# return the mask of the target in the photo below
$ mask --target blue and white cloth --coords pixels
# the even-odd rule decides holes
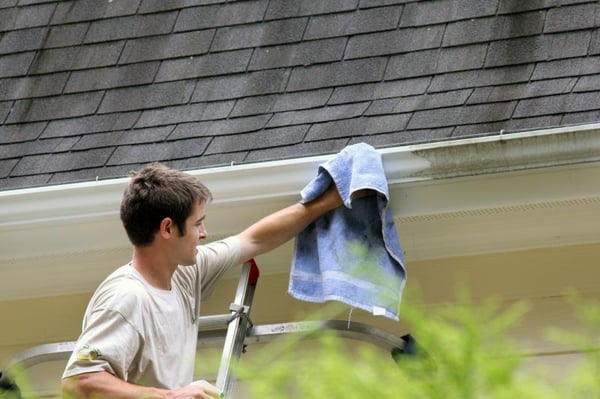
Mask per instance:
[[[301,202],[309,202],[319,196],[334,182],[345,205],[320,217],[297,236],[291,270],[288,291],[296,299],[313,302],[340,301],[375,314],[398,320],[400,303],[406,277],[403,253],[389,205],[388,187],[380,154],[368,144],[360,143],[345,148],[329,160],[319,166],[317,175],[301,192]],[[353,193],[365,189],[374,190],[376,194],[352,200]]]

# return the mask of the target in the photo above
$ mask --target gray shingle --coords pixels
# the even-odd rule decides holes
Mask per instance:
[[[353,104],[335,105],[316,109],[282,112],[275,114],[268,124],[267,127],[276,127],[296,125],[300,124],[324,122],[328,121],[351,118],[363,115],[369,104],[368,102],[362,102]]]
[[[590,54],[599,54],[600,52],[600,29],[595,29],[592,34],[592,37],[590,45]]]
[[[457,72],[444,75],[435,75],[428,90],[430,92],[453,90],[469,87],[477,87],[491,85],[525,82],[529,80],[534,67],[534,65],[524,65],[485,69],[475,71]]]
[[[386,70],[385,79],[395,79],[419,76],[430,75],[436,73],[442,73],[481,68],[484,62],[487,50],[487,44],[476,44],[474,45],[421,51],[408,53],[392,57]]]
[[[413,0],[360,0],[359,7],[362,8],[385,6],[399,4],[403,4],[415,1]]]
[[[336,153],[344,148],[348,142],[347,138],[337,139],[301,143],[301,144],[282,147],[278,147],[260,150],[251,150],[245,160],[249,162],[254,162],[276,160],[294,158],[301,154],[305,156],[328,154]]]
[[[0,79],[0,100],[17,99],[23,99],[27,98],[56,95],[60,95],[62,92],[69,74],[65,72],[53,74],[28,77],[11,78],[5,79]]]
[[[418,28],[412,28],[353,36],[349,40],[345,55],[347,59],[377,56],[380,55],[387,55],[440,47],[443,34],[443,25]]]
[[[219,119],[226,118],[229,114],[234,105],[234,101],[220,101],[208,103],[196,103],[187,105],[167,107],[154,110],[144,110],[135,127],[158,126],[168,124],[172,124],[190,122],[204,120]]]
[[[32,50],[36,50],[40,48],[48,30],[48,27],[34,28],[7,32],[0,37],[0,54],[5,54],[17,52],[22,52]]]
[[[119,56],[125,42],[111,42],[85,46],[83,47],[71,47],[43,50],[38,53],[31,67],[31,73],[47,73],[60,71],[84,69],[89,68],[116,65]]]
[[[417,51],[390,57],[390,60],[386,69],[385,78],[386,80],[390,80],[420,76],[432,75],[435,73],[440,52],[439,48],[431,50]]]
[[[397,132],[405,129],[410,115],[406,114],[396,114],[398,115],[375,116],[355,118],[317,124],[312,125],[306,137],[306,141],[312,141],[333,138],[358,136],[362,136],[387,132]]]
[[[557,32],[582,29],[593,28],[595,24],[595,18],[598,8],[597,1],[596,4],[586,4],[573,6],[559,7],[548,10],[544,28],[544,32]]]
[[[9,178],[0,180],[0,188],[4,190],[15,189],[26,187],[34,187],[39,186],[46,185],[50,178],[51,178],[51,174],[42,174],[38,175],[17,177],[10,176]]]
[[[534,80],[549,79],[561,77],[576,77],[582,75],[600,73],[600,57],[595,57],[577,58],[537,63],[531,79]]]
[[[185,138],[201,137],[225,135],[229,135],[256,131],[264,128],[269,120],[271,115],[260,115],[258,116],[245,117],[210,121],[204,121],[192,123],[186,123],[178,125],[174,132],[169,136],[169,140],[173,140]]]
[[[75,150],[98,148],[109,146],[150,143],[161,142],[165,140],[175,127],[171,126],[166,126],[168,127],[140,129],[103,133],[87,134],[82,136],[80,140],[71,148]]]
[[[324,65],[319,65],[303,68],[294,68],[287,87],[289,91],[307,90],[311,89],[368,82],[378,81],[382,79],[386,61],[384,58],[369,58],[328,64]]]
[[[289,70],[282,69],[252,72],[243,74],[202,79],[198,80],[196,88],[192,98],[192,102],[210,101],[230,99],[256,95],[283,92],[289,76]]]
[[[540,11],[526,13],[484,18],[477,18],[450,23],[446,27],[442,44],[445,46],[452,46],[478,42],[487,42],[493,40],[513,38],[538,34],[542,33],[545,17],[545,13]]]
[[[501,130],[506,133],[539,129],[539,128],[556,127],[560,123],[560,115],[553,115],[551,116],[537,117],[505,120],[505,121],[482,123],[470,124],[457,126],[453,131],[452,136],[457,138],[467,136],[477,136],[493,134],[498,134]]]
[[[102,93],[83,93],[81,94],[75,94],[51,97],[40,98],[31,100],[20,100],[15,102],[14,108],[8,118],[8,123],[17,123],[25,121],[39,121],[89,115],[96,111],[102,98]]]
[[[47,37],[44,43],[44,48],[62,47],[73,46],[81,44],[89,26],[89,23],[76,23],[78,24],[60,25],[51,27]]]
[[[231,117],[257,114],[295,110],[319,107],[325,105],[331,94],[332,89],[315,90],[282,94],[269,95],[263,96],[244,98],[237,100],[234,108],[231,113]]]
[[[13,102],[11,101],[6,101],[4,102],[0,102],[0,121],[5,122],[6,118],[10,112],[12,108]]]
[[[544,115],[559,114],[567,112],[577,112],[594,110],[598,108],[597,104],[600,102],[600,93],[596,92],[585,92],[577,94],[549,96],[540,98],[520,100],[515,111],[515,117],[522,117]]]
[[[272,129],[267,129],[257,132],[233,135],[218,136],[213,139],[206,150],[205,154],[213,154],[253,150],[281,146],[286,146],[301,143],[308,129],[308,125],[296,126]]]
[[[0,3],[0,32],[4,32],[13,29],[14,23],[18,10],[17,8],[1,8],[3,3]]]
[[[156,60],[203,54],[207,52],[215,30],[206,30],[204,31],[198,31],[140,38],[128,40],[119,59],[119,63],[127,63],[151,60]]]
[[[304,37],[306,39],[311,39],[352,35],[364,33],[394,29],[397,27],[402,9],[401,7],[386,7],[384,8],[376,8],[365,10],[359,10],[355,12],[342,13],[312,17],[309,22]]]
[[[71,1],[63,1],[59,3],[53,16],[51,23],[55,25],[78,22],[95,20],[103,18],[107,18],[117,16],[134,15],[141,1],[142,0],[116,1],[80,0],[75,0]]]
[[[508,85],[492,86],[481,88],[477,88],[469,99],[468,103],[473,104],[485,102],[494,102],[545,96],[557,94],[570,93],[575,83],[577,78],[564,78],[545,81],[541,81]]]
[[[334,92],[328,103],[333,104],[370,100],[380,98],[401,97],[424,93],[432,80],[429,76],[424,78],[407,79],[357,85],[345,86],[335,88]]]
[[[121,112],[117,114],[97,115],[84,117],[50,121],[43,133],[41,137],[45,138],[56,137],[74,136],[91,133],[107,131],[117,131],[131,128],[139,117],[140,112]]]
[[[7,77],[22,76],[26,74],[35,56],[35,52],[28,52],[24,53],[14,54],[4,56],[0,55],[0,78]]]
[[[368,115],[406,113],[421,110],[445,107],[464,105],[472,92],[472,88],[453,91],[406,97],[374,100],[364,115]]]
[[[118,89],[114,89],[106,92],[101,104],[98,112],[103,113],[118,112],[149,108],[160,107],[179,104],[184,104],[188,102],[194,89],[194,81],[179,81],[177,82],[161,83],[152,85]]]
[[[463,19],[493,15],[496,13],[497,4],[498,0],[471,0],[465,1],[442,0],[438,1],[427,1],[413,2],[406,5],[400,21],[400,26],[422,26]]]
[[[244,25],[229,27],[224,27],[217,29],[214,39],[211,45],[211,51],[221,51],[242,48],[265,46],[293,42],[298,42],[302,37],[308,18],[296,18],[294,19],[280,20],[249,25]]]
[[[600,119],[600,110],[593,110],[591,111],[581,112],[566,114],[560,121],[561,124],[569,125],[570,124],[593,123],[597,123]]]
[[[185,12],[180,13],[175,26],[175,31],[180,31],[204,29],[209,28],[251,23],[261,21],[269,1],[264,0],[257,1],[245,1],[203,6],[185,9]]]
[[[358,0],[330,0],[326,1],[318,0],[305,0],[301,1],[293,0],[271,0],[265,15],[265,19],[274,19],[287,18],[299,16],[312,16],[322,14],[352,10],[357,7]]]
[[[192,57],[180,58],[173,60],[166,60],[162,62],[156,78],[156,82],[177,80],[198,77],[228,74],[244,72],[250,60],[252,53],[251,48],[246,50],[230,51],[204,55],[197,57]]]
[[[590,76],[584,76],[579,78],[575,86],[574,90],[575,92],[586,91],[600,91],[600,75],[592,75]]]
[[[466,46],[447,48],[443,48],[440,53],[437,65],[437,73],[443,74],[443,73],[480,68],[483,66],[487,51],[487,44],[476,44]]]
[[[79,151],[40,155],[27,156],[21,159],[17,164],[11,173],[11,176],[22,176],[51,173],[61,171],[68,171],[101,166],[105,164],[113,149],[111,148],[103,148],[84,151]]]
[[[575,32],[531,37],[505,40],[493,42],[490,45],[486,62],[487,67],[493,66],[508,65],[531,62],[552,60],[558,58],[566,58],[586,55],[590,41],[590,32],[580,31],[582,32]]]
[[[72,72],[65,87],[65,93],[70,93],[99,90],[134,85],[140,85],[152,82],[159,66],[159,62],[149,62],[122,66],[101,68],[86,70]]]
[[[48,3],[52,2],[56,2],[56,0],[18,0],[17,3],[21,6],[37,4]]]
[[[18,0],[5,0],[0,3],[0,9],[5,8],[7,8],[15,6],[17,4]]]
[[[133,38],[163,34],[171,32],[177,17],[177,12],[169,12],[167,13],[126,16],[113,19],[104,19],[92,22],[85,38],[85,43],[91,43]]]
[[[105,179],[119,178],[126,177],[131,170],[135,170],[141,168],[141,165],[119,165],[121,166],[107,167],[108,166],[71,171],[55,172],[48,181],[49,184],[60,184],[80,182],[91,181],[99,181]]]
[[[500,121],[510,119],[517,102],[504,102],[502,103],[494,103],[461,107],[453,107],[430,110],[418,111],[414,113],[408,125],[408,129],[419,129],[434,128],[493,121]]]
[[[182,170],[198,169],[210,167],[227,166],[244,163],[247,152],[243,152],[208,155],[204,155],[177,160],[169,162],[169,166]]]
[[[338,38],[334,39],[319,40],[299,43],[297,44],[263,47],[255,49],[248,69],[251,70],[275,68],[281,67],[302,65],[307,66],[312,64],[329,62],[341,60],[345,48],[346,42],[346,38]]]
[[[376,148],[380,148],[388,146],[396,146],[400,144],[413,144],[430,142],[449,138],[452,134],[453,128],[441,128],[439,129],[413,130],[406,131],[406,130],[387,133],[364,136],[357,136],[350,139],[349,145],[361,142],[367,143]]]
[[[21,29],[48,25],[56,7],[55,3],[51,4],[42,4],[23,7],[21,5],[18,9],[15,20],[13,22],[13,29]]]
[[[202,137],[193,139],[181,140],[172,143],[170,142],[123,146],[117,147],[106,164],[112,166],[133,163],[144,163],[158,161],[172,160],[197,156],[203,154],[211,138]]]
[[[0,126],[0,144],[23,142],[37,139],[46,125],[46,122],[40,122],[36,123],[30,123],[14,125],[4,125]]]
[[[553,7],[559,7],[564,5],[589,2],[591,0],[529,0],[525,1],[521,0],[499,0],[498,11],[500,13],[510,13],[524,11],[543,9]]]
[[[18,161],[17,159],[14,159],[10,160],[0,160],[0,179],[4,180],[5,178],[9,176],[10,172],[14,167]],[[2,184],[1,182],[0,185]]]
[[[0,159],[20,158],[27,155],[28,156],[39,154],[45,154],[63,151],[68,151],[75,142],[77,138],[53,138],[51,139],[44,139],[18,143],[4,144],[0,147]]]
[[[170,10],[202,5],[206,5],[219,3],[223,3],[227,0],[179,0],[175,1],[153,0],[143,0],[139,8],[139,13],[149,13],[153,12]]]

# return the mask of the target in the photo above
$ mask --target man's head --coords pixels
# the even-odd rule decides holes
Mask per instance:
[[[197,204],[209,202],[212,198],[210,191],[194,177],[186,173],[172,169],[158,163],[152,163],[138,171],[131,173],[131,179],[124,193],[120,209],[120,216],[128,236],[133,245],[144,246],[152,243],[155,233],[159,230],[161,221],[166,218],[170,218],[183,236],[186,231],[186,220]]]

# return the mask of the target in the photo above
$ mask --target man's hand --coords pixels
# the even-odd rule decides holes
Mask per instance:
[[[211,384],[204,380],[198,380],[187,386],[172,391],[167,397],[174,399],[216,399],[223,398],[223,396],[215,386]]]

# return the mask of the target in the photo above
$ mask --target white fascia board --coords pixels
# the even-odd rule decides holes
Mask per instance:
[[[498,135],[379,149],[392,195],[404,187],[416,189],[427,186],[420,183],[468,177],[483,177],[478,180],[485,183],[485,175],[570,166],[594,164],[600,160],[600,123]],[[0,191],[0,238],[16,229],[35,229],[39,227],[78,224],[117,218],[120,200],[128,178],[114,179],[4,191]],[[243,209],[246,205],[288,202],[299,199],[299,192],[315,175],[318,165],[332,156],[321,156],[194,170],[188,172],[197,177],[211,189],[215,198],[211,207],[218,209],[231,207]],[[416,207],[396,206],[399,218],[438,212],[443,210],[425,208],[432,203],[426,201]],[[572,197],[589,197],[597,194],[594,182],[589,182],[591,192],[575,193],[571,191],[564,194]],[[471,197],[460,198],[460,193],[453,192],[454,202],[464,204],[474,203]],[[222,211],[220,217],[237,219],[238,215]],[[485,198],[477,198],[476,207],[486,208]],[[546,187],[546,191],[572,190],[568,187]],[[236,228],[236,219],[230,222],[218,220],[225,226]],[[549,196],[551,192],[540,192],[540,197]],[[216,234],[226,234],[227,227]],[[516,192],[511,195],[518,196],[523,193]],[[446,206],[438,201],[438,206]]]

